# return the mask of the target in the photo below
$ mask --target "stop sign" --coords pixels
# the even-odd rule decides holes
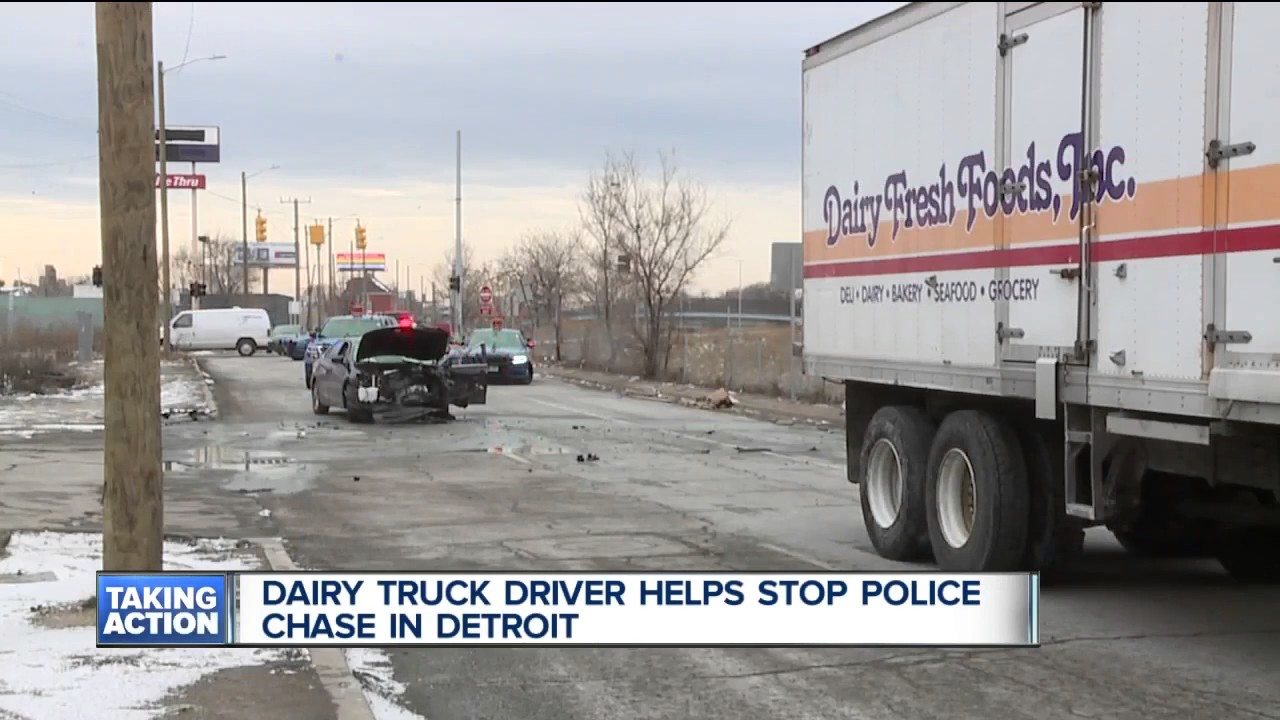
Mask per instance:
[[[489,305],[492,303],[493,297],[492,291],[490,287],[486,285],[481,287],[479,293],[479,298],[482,305]]]

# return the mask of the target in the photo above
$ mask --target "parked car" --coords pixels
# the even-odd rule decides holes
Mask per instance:
[[[186,310],[180,313],[172,320],[170,331],[172,348],[184,350],[235,350],[242,356],[251,356],[259,349],[268,347],[271,339],[271,323],[266,310],[257,308],[238,308]]]
[[[306,387],[310,390],[312,383],[312,373],[315,360],[339,340],[347,340],[357,338],[372,330],[396,325],[396,321],[390,317],[378,315],[346,315],[330,317],[311,340],[305,350],[304,365],[304,376]]]
[[[295,361],[303,361],[306,351],[316,334],[314,330],[310,331],[303,327],[299,326],[297,333],[291,336],[282,339],[283,353],[291,359]]]
[[[486,329],[473,330],[462,349],[454,351],[460,362],[485,364],[488,369],[487,375],[490,383],[506,381],[527,385],[532,383],[534,376],[534,366],[531,351],[535,344],[517,329]]]
[[[288,338],[292,338],[302,332],[302,326],[294,324],[282,324],[272,328],[270,332],[270,339],[266,349],[269,353],[285,355],[284,341]]]

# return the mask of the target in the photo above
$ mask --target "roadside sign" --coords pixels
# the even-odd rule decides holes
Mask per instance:
[[[206,189],[207,177],[203,174],[167,174],[166,177],[168,190],[184,189],[201,190]],[[155,187],[160,189],[160,175],[156,172],[155,179]]]
[[[480,288],[479,295],[479,299],[482,306],[492,306],[493,294],[491,288],[486,285]]]
[[[491,325],[493,330],[501,330],[503,327],[503,318],[500,316],[496,316],[491,320]]]
[[[494,308],[492,305],[481,305],[480,310],[480,314],[483,316],[488,316],[493,314]]]
[[[167,162],[198,163],[220,163],[220,132],[218,127],[183,127],[166,127],[165,133],[166,157]],[[158,162],[160,158],[159,130],[155,134],[155,157]]]

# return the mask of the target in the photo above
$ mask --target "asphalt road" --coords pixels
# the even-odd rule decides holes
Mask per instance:
[[[862,527],[855,489],[844,482],[842,432],[798,424],[784,425],[609,394],[540,378],[530,387],[493,387],[488,406],[462,411],[450,425],[350,426],[339,410],[326,419],[312,415],[300,363],[262,356],[205,358],[203,363],[218,381],[219,423],[165,441],[172,482],[216,485],[271,511],[244,533],[281,536],[299,567],[322,569],[575,569],[870,570],[900,567],[874,556]],[[572,719],[645,718],[894,718],[1036,718],[1280,718],[1280,591],[1235,587],[1213,563],[1138,563],[1102,534],[1092,537],[1081,575],[1068,586],[1046,589],[1042,605],[1042,649],[1020,651],[449,649],[392,651],[392,660],[409,708],[430,720],[470,718]],[[600,456],[597,462],[577,462],[586,452]]]

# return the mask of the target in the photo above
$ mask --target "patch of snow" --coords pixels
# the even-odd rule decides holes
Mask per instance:
[[[33,606],[81,603],[96,593],[96,571],[101,567],[101,535],[88,533],[15,533],[8,544],[8,556],[0,560],[0,574],[54,572],[56,581],[4,585],[0,598],[0,661],[0,718],[8,714],[44,720],[75,720],[89,716],[124,720],[156,718],[163,714],[165,698],[205,676],[225,669],[265,664],[283,659],[282,651],[214,648],[130,649],[96,649],[94,627],[46,628],[32,623]],[[253,557],[236,549],[234,541],[214,540],[190,544],[165,543],[165,570],[201,570],[224,571],[259,569]]]
[[[399,700],[408,689],[405,685],[395,680],[391,660],[385,651],[379,649],[359,648],[350,648],[345,651],[347,662],[352,673],[360,682],[364,696],[376,720],[427,720],[422,716],[412,712],[400,704]]]
[[[100,381],[92,385],[63,392],[39,395],[6,396],[0,400],[0,436],[14,436],[30,438],[38,434],[66,431],[95,432],[104,430],[103,420],[104,384]],[[174,414],[208,411],[204,376],[191,372],[187,366],[164,363],[161,368],[172,372],[162,372],[159,411]]]

